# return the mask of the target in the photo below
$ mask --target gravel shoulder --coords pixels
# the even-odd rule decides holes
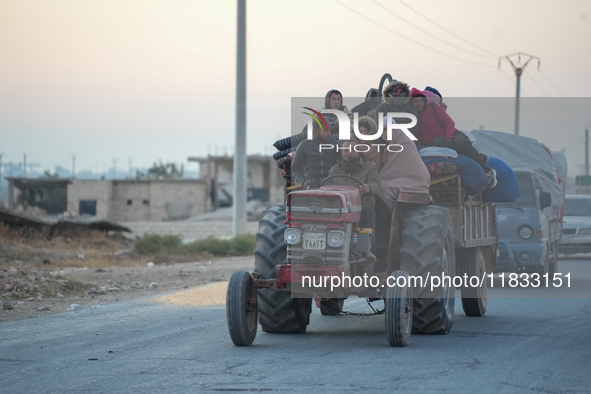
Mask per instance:
[[[53,283],[58,288],[56,296],[46,296],[41,288],[38,295],[23,293],[26,297],[14,298],[14,292],[6,291],[2,296],[0,310],[0,322],[12,321],[96,305],[129,300],[140,297],[157,297],[183,291],[179,297],[185,300],[183,304],[194,303],[201,305],[219,304],[220,293],[233,272],[239,270],[251,271],[254,266],[254,256],[242,256],[215,259],[204,261],[168,264],[156,264],[152,266],[114,267],[92,269],[84,267],[69,267],[59,271],[37,270],[28,273],[25,277],[34,282],[43,283],[43,277],[48,286]],[[20,268],[0,268],[0,279],[9,279],[13,276],[23,276]],[[207,286],[196,292],[187,292],[205,285],[219,282],[219,286]],[[169,297],[160,302],[178,304],[178,301],[166,301]],[[192,301],[187,301],[187,297],[192,297]]]

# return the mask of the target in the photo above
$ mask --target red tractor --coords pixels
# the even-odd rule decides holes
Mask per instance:
[[[386,337],[391,346],[407,346],[412,332],[427,334],[448,333],[452,327],[455,301],[455,290],[453,286],[436,287],[432,292],[430,286],[411,286],[411,277],[420,277],[428,283],[429,277],[445,275],[453,277],[456,271],[456,248],[450,210],[433,204],[429,194],[401,193],[392,214],[389,249],[386,261],[357,257],[371,246],[371,231],[357,227],[360,217],[360,192],[352,186],[324,186],[318,189],[292,192],[287,197],[287,206],[268,207],[260,221],[255,254],[255,273],[237,272],[231,276],[227,293],[227,318],[230,335],[236,345],[250,345],[255,338],[258,319],[264,332],[283,333],[304,333],[309,323],[312,296],[321,298],[323,314],[337,314],[341,312],[344,299],[353,295],[371,300],[384,299]],[[369,286],[342,286],[338,288],[303,286],[302,278],[307,277],[318,283],[323,277],[349,277],[372,276],[378,278]],[[467,315],[483,315],[486,308],[486,287],[479,289],[467,288],[462,300]],[[481,254],[468,257],[473,271],[485,272],[484,260]],[[467,253],[478,252],[479,248],[470,248]]]
[[[226,306],[228,329],[233,343],[238,346],[250,345],[254,340],[259,322],[263,331],[273,333],[304,333],[309,323],[313,298],[319,300],[322,315],[341,314],[344,300],[351,296],[367,298],[369,302],[383,299],[387,340],[391,346],[407,346],[411,333],[428,334],[448,334],[453,324],[456,286],[446,280],[432,288],[433,277],[475,276],[483,279],[486,273],[494,272],[497,242],[497,230],[494,204],[484,203],[481,196],[468,196],[463,189],[457,166],[446,166],[444,173],[430,168],[431,186],[428,193],[398,193],[392,212],[389,229],[378,229],[378,233],[387,235],[380,245],[385,247],[377,258],[371,253],[373,230],[359,227],[362,209],[360,192],[355,187],[326,185],[314,190],[297,190],[297,185],[291,186],[289,177],[290,169],[286,163],[286,205],[267,207],[260,221],[255,252],[255,272],[251,274],[243,271],[234,273],[229,281]],[[476,286],[460,286],[464,312],[469,316],[482,316],[486,311],[486,280]],[[345,279],[370,278],[360,286]],[[336,287],[333,278],[342,278]]]

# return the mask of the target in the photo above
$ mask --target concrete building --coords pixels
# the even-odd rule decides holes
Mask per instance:
[[[250,155],[247,159],[248,167],[247,176],[248,200],[252,200],[256,199],[273,204],[279,204],[283,203],[284,188],[284,181],[275,161],[271,156],[255,155]],[[199,179],[204,180],[209,187],[210,193],[210,202],[214,208],[232,205],[233,160],[233,156],[208,156],[206,157],[189,157],[188,162],[197,162],[200,164]]]
[[[212,209],[209,196],[210,191],[206,182],[200,179],[129,180],[89,180],[69,179],[41,180],[21,178],[9,178],[9,208],[24,211],[33,207],[44,209],[48,205],[46,196],[50,195],[46,190],[57,190],[52,192],[52,206],[60,207],[46,212],[52,214],[65,214],[69,216],[88,215],[101,219],[124,222],[143,221],[162,221],[183,219],[206,212]],[[14,188],[19,189],[19,196],[15,199]]]

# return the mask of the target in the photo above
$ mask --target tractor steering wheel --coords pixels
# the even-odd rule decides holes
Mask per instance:
[[[324,186],[324,183],[329,180],[331,185],[333,185],[332,181],[330,181],[332,178],[341,177],[348,178],[353,180],[357,182],[362,186],[364,185],[364,183],[354,177],[349,175],[345,175],[335,174],[336,175],[331,175],[327,177],[322,180],[320,186]]]
[[[336,175],[331,175],[325,178],[321,181],[320,186],[324,186],[325,182],[329,181],[332,186],[333,184],[331,180],[333,178],[339,177],[348,178],[353,180],[357,182],[363,187],[364,183],[354,177],[349,175],[345,175],[335,174]],[[366,193],[360,191],[360,198],[364,197]]]

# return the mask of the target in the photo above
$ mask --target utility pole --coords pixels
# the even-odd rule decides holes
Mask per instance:
[[[519,136],[519,124],[520,102],[520,82],[523,72],[529,63],[533,59],[538,59],[538,70],[540,66],[540,58],[536,56],[530,55],[520,52],[512,54],[499,58],[498,65],[500,70],[501,60],[506,59],[510,63],[515,73],[517,79],[516,84],[516,99],[515,122],[515,129],[514,134]],[[528,57],[524,64],[521,61],[521,56]],[[515,64],[511,58],[518,57]]]
[[[585,175],[589,177],[589,133],[588,126],[586,126],[585,135]]]
[[[76,178],[75,177],[75,162],[76,156],[74,155],[72,155],[72,179]]]
[[[114,180],[116,176],[116,168],[117,160],[115,159],[113,159],[113,174],[112,179]]]
[[[236,101],[236,109],[235,152],[233,164],[233,236],[237,236],[246,232],[246,222],[247,216],[246,212],[247,192],[247,168],[246,145],[246,0],[237,0],[237,36]]]
[[[2,200],[2,184],[3,180],[2,173],[2,159],[3,153],[0,153],[0,200]]]

